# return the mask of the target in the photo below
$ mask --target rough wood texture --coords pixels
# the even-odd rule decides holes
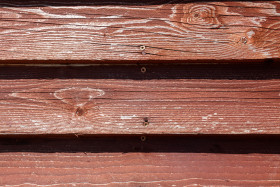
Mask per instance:
[[[140,138],[120,137],[116,138],[101,138],[68,140],[50,139],[49,140],[27,139],[16,139],[5,140],[1,139],[0,168],[0,186],[38,186],[42,185],[59,186],[93,186],[97,185],[108,186],[177,186],[194,185],[215,186],[219,185],[228,186],[278,186],[280,182],[280,155],[274,153],[279,152],[279,138],[268,141],[268,137],[257,140],[239,137],[235,139],[207,138],[185,138],[165,137],[157,138],[149,136],[145,142],[140,141]],[[134,151],[134,147],[141,147],[143,152],[149,150],[149,153]],[[110,149],[114,150],[110,154],[106,151]],[[213,153],[210,149],[214,149],[218,154]],[[255,153],[253,154],[239,154],[241,153]],[[168,152],[168,148],[174,152]]]
[[[280,160],[280,155],[264,155],[260,154],[248,155],[203,154],[195,153],[129,153],[125,154],[121,153],[57,153],[1,153],[0,158],[1,168],[0,185],[7,186],[42,186],[46,185],[57,186],[96,186],[100,185],[105,186],[153,186],[157,185],[172,186],[196,185],[251,186],[277,186],[280,182],[279,168]]]
[[[27,67],[2,67],[0,71],[1,75],[0,85],[0,134],[66,134],[70,133],[91,134],[280,134],[280,95],[279,64],[266,67],[262,65],[240,66],[236,69],[229,65],[219,66],[181,66],[108,66],[62,67],[53,68]],[[198,75],[206,73],[202,78]],[[240,73],[238,68],[243,69]]]
[[[1,45],[0,60],[18,60],[29,59],[46,60],[50,59],[56,60],[163,60],[232,59],[249,59],[280,58],[279,40],[280,32],[279,1],[224,1],[220,2],[182,1],[145,1],[137,2],[130,0],[124,0],[112,2],[108,0],[102,1],[39,1],[16,1],[1,0],[0,5],[0,37]]]

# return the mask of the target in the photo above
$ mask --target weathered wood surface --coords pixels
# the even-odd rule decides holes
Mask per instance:
[[[203,154],[195,153],[129,153],[125,154],[121,153],[48,153],[1,153],[0,158],[1,169],[0,182],[0,186],[42,186],[46,185],[55,186],[96,186],[100,185],[105,186],[153,186],[157,185],[172,186],[196,185],[251,186],[277,186],[280,182],[280,155],[264,155],[260,154],[248,155]]]
[[[157,140],[159,138],[148,137],[145,142],[140,141],[140,138],[136,138],[119,137],[110,139],[102,138],[69,140],[70,139],[62,140],[57,139],[49,140],[41,140],[35,139],[31,140],[17,139],[5,140],[1,139],[0,168],[0,186],[6,186],[85,186],[154,186],[158,185],[165,186],[179,186],[194,185],[215,186],[219,185],[226,186],[278,186],[280,182],[280,171],[279,138],[269,141],[265,138],[257,141],[244,138],[238,138],[234,140],[206,138],[202,139],[163,137]],[[140,151],[133,151],[138,147]],[[243,153],[254,153],[252,154],[241,154]],[[213,150],[218,153],[212,153]]]
[[[0,134],[67,134],[71,133],[84,134],[280,134],[280,93],[279,66],[237,66],[244,70],[240,72],[228,65],[221,66],[217,65],[210,68],[195,66],[177,66],[98,66],[45,68],[35,67],[2,67],[0,71]]]
[[[220,2],[182,1],[145,1],[137,2],[129,0],[111,1],[47,1],[15,1],[1,0],[0,5],[0,60],[7,60],[49,60],[116,60],[186,60],[209,59],[249,59],[280,58],[280,32],[279,1],[224,1]]]

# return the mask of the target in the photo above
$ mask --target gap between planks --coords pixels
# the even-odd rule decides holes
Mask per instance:
[[[279,136],[252,137],[248,136],[227,137],[229,136],[219,137],[212,136],[204,137],[194,137],[148,136],[144,142],[138,137],[129,136],[115,137],[87,137],[81,136],[77,138],[42,138],[38,137],[28,138],[13,137],[9,138],[1,138],[0,147],[0,185],[7,186],[43,186],[47,185],[54,186],[92,186],[96,185],[111,186],[152,186],[156,185],[169,186],[197,185],[250,186],[277,186],[280,181],[280,175]]]

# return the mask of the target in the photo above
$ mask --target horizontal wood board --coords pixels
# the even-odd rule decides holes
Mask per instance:
[[[0,134],[7,134],[280,134],[280,78],[279,63],[271,64],[260,63],[253,65],[181,65],[105,66],[64,66],[60,67],[4,66],[0,67]]]
[[[163,186],[208,185],[237,186],[278,186],[280,182],[280,171],[279,138],[250,138],[246,137],[226,138],[219,138],[207,137],[203,138],[193,137],[147,137],[146,141],[141,141],[139,137],[129,137],[85,138],[81,137],[73,139],[47,139],[37,138],[33,139],[27,138],[15,138],[1,139],[0,148],[0,186],[107,186],[153,186],[158,185]]]
[[[229,60],[236,59],[242,60],[253,59],[280,58],[280,32],[279,1],[184,1],[180,0],[174,1],[134,1],[130,0],[110,1],[61,1],[57,0],[43,1],[16,1],[1,0],[0,5],[0,60],[78,60],[101,61],[107,60],[116,61],[120,60],[129,61],[150,60],[194,60],[213,59],[218,60],[225,59]]]

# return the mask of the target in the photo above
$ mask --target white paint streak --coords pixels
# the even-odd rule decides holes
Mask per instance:
[[[38,14],[45,17],[46,19],[49,18],[86,18],[85,16],[69,14],[54,14],[48,13],[45,11],[44,11],[40,8],[34,8],[30,9],[24,8],[10,8],[8,9],[15,10],[21,12],[28,12],[36,14]]]
[[[185,129],[186,127],[178,125],[177,125],[173,128],[178,129]]]
[[[133,116],[121,116],[121,119],[124,119],[122,120],[127,119],[131,119],[137,117],[136,115],[131,115]]]
[[[53,95],[58,99],[65,103],[73,105],[71,104],[75,103],[71,100],[78,99],[78,101],[76,102],[76,106],[83,106],[94,98],[99,97],[105,94],[106,93],[102,90],[100,89],[96,89],[85,87],[87,88],[71,87],[67,87],[69,88],[60,89],[56,91],[55,91]],[[79,99],[76,97],[74,96],[76,95],[83,92],[85,93],[87,98],[85,98]],[[73,95],[72,98],[64,98],[63,96],[64,94],[69,95]],[[85,100],[87,101],[84,101]]]
[[[210,114],[206,116],[202,116],[202,121],[207,121],[208,119],[209,118],[213,116],[214,115]]]

